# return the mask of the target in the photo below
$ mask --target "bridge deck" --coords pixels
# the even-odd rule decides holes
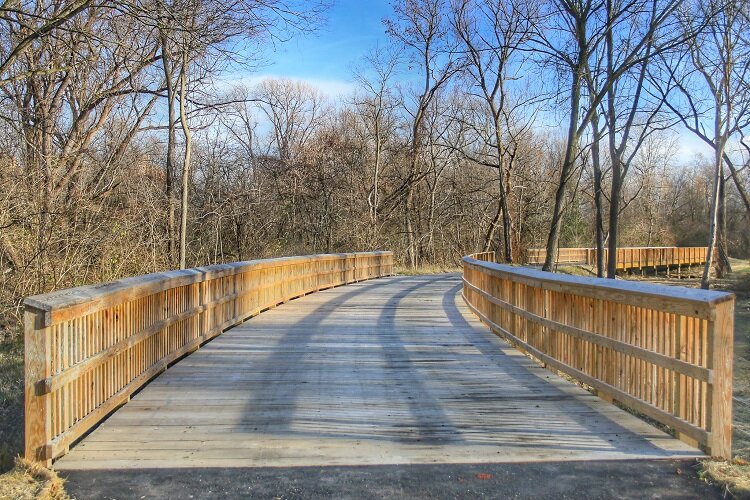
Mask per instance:
[[[58,469],[347,465],[418,463],[464,463],[690,457],[700,452],[541,368],[487,330],[468,311],[460,297],[460,277],[452,275],[387,278],[321,291],[268,311],[223,334],[161,375],[56,463]]]

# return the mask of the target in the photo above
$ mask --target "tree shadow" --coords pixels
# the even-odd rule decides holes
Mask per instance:
[[[585,390],[565,381],[534,362],[511,346],[477,319],[475,326],[468,322],[465,316],[472,313],[466,306],[463,313],[456,304],[456,300],[463,300],[460,294],[464,285],[460,282],[444,293],[442,301],[443,308],[453,327],[457,331],[483,355],[486,360],[492,362],[497,368],[497,374],[503,378],[497,381],[498,385],[508,384],[518,387],[532,387],[540,384],[544,386],[544,396],[535,396],[532,390],[524,399],[532,399],[572,403],[571,412],[577,407],[589,407],[580,397],[596,397],[582,392]],[[606,420],[609,433],[613,433],[617,439],[610,440],[611,446],[618,450],[620,442],[627,440],[628,444],[621,451],[633,451],[640,455],[646,454],[665,455],[665,450],[656,446],[644,436],[624,427],[598,411],[597,421]],[[587,435],[592,438],[601,433],[600,426],[591,426],[592,420],[583,418],[576,421],[580,426],[577,432],[584,443]],[[534,431],[537,426],[544,426],[543,430],[548,430],[555,423],[536,420],[532,418],[528,420],[529,431]],[[572,392],[564,391],[549,379],[569,384]],[[507,355],[502,349],[514,349],[514,355]],[[654,428],[651,437],[664,433]]]
[[[295,406],[301,394],[305,391],[311,375],[317,374],[319,366],[310,366],[306,360],[311,340],[320,333],[322,324],[339,309],[349,301],[359,296],[367,294],[378,288],[391,284],[401,278],[392,278],[387,280],[376,280],[354,285],[352,290],[334,296],[286,328],[282,325],[282,333],[276,343],[276,347],[263,359],[254,363],[253,371],[261,374],[261,378],[255,381],[247,389],[255,394],[249,402],[240,423],[243,427],[249,425],[259,429],[273,424],[275,432],[289,431],[295,420]],[[274,400],[283,401],[285,406],[270,414],[258,415],[256,410],[267,403],[266,393],[258,389],[272,385],[274,392]]]
[[[209,348],[192,355],[183,370],[178,364],[164,375],[168,382],[162,389],[178,394],[193,390],[197,401],[203,393],[214,399],[197,402],[221,410],[224,404],[238,408],[215,418],[205,407],[190,420],[198,425],[211,425],[212,432],[225,433],[264,446],[265,440],[364,440],[378,446],[394,443],[409,449],[444,446],[435,453],[491,447],[487,454],[528,450],[557,457],[576,452],[581,459],[601,451],[626,455],[668,457],[673,454],[649,441],[653,437],[667,437],[659,430],[639,435],[590,405],[595,397],[563,382],[519,353],[479,322],[468,320],[468,309],[456,303],[462,286],[456,274],[389,278],[365,282],[291,302],[220,336]],[[169,398],[160,392],[152,397],[160,407],[139,409],[153,411],[154,425],[169,424]],[[305,301],[326,299],[312,308]]]
[[[383,308],[377,323],[378,340],[381,344],[385,360],[385,368],[392,379],[395,386],[399,387],[398,402],[407,405],[411,419],[408,424],[412,431],[400,437],[399,441],[435,445],[461,442],[464,438],[444,410],[443,403],[434,397],[424,379],[425,375],[424,371],[429,364],[415,363],[406,347],[402,337],[404,333],[408,335],[419,328],[419,324],[406,326],[396,323],[400,304],[411,295],[425,287],[444,281],[444,276],[432,276],[419,279],[416,284],[399,290],[388,299]],[[433,360],[428,361],[434,364],[439,361]],[[425,369],[420,369],[421,364]]]

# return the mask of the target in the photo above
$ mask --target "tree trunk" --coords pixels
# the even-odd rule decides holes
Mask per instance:
[[[502,210],[503,244],[504,260],[509,263],[513,263],[512,239],[513,227],[513,223],[509,208],[507,187],[507,183],[502,181],[504,174],[501,168],[500,174],[501,182],[500,191],[501,189],[500,204]]]
[[[717,278],[725,278],[732,270],[728,255],[726,209],[726,196],[725,194],[726,180],[724,176],[723,161],[718,176],[719,186],[719,195],[717,219],[717,249],[718,253],[717,258]]]
[[[602,176],[600,152],[601,131],[599,128],[599,118],[596,112],[591,119],[593,135],[593,141],[591,147],[594,176],[594,198],[596,215],[595,219],[596,231],[596,261],[597,277],[604,277],[605,265],[604,253],[605,241],[605,237],[603,225],[603,209]]]
[[[436,261],[436,254],[434,238],[436,198],[438,182],[439,182],[439,177],[436,172],[434,183],[430,188],[430,192],[428,212],[428,232],[427,253],[427,257],[430,264],[434,264]]]
[[[187,120],[186,107],[186,96],[187,64],[185,56],[183,56],[183,62],[180,77],[180,118],[182,129],[185,139],[185,148],[183,169],[182,176],[181,208],[180,254],[179,255],[179,263],[180,269],[186,269],[186,249],[187,231],[189,183],[192,146],[192,137],[190,128]]]
[[[404,202],[404,214],[405,228],[407,243],[407,263],[412,268],[417,268],[417,252],[412,217],[411,209],[413,201],[413,188],[410,179],[405,189],[407,190]]]
[[[717,138],[715,152],[715,162],[714,185],[710,213],[710,223],[707,256],[701,281],[701,288],[706,289],[710,289],[710,273],[713,260],[717,236],[720,187],[720,180],[722,173],[722,166],[725,141],[721,136],[719,111],[715,120],[715,137]]]
[[[616,279],[617,263],[617,252],[619,236],[619,222],[621,193],[626,172],[622,157],[623,148],[617,148],[617,109],[615,97],[615,86],[611,85],[607,91],[607,116],[608,142],[612,172],[612,179],[610,197],[609,223],[608,227],[609,233],[607,264],[607,278]],[[614,56],[615,50],[613,32],[610,26],[606,33],[607,72],[608,78],[613,78],[614,69]],[[607,16],[610,21],[613,17],[613,0],[607,0]],[[623,136],[622,140],[627,142],[627,125],[622,132]],[[632,106],[636,106],[638,91]]]
[[[165,34],[161,32],[162,58],[162,62],[167,92],[168,114],[168,128],[165,175],[165,194],[167,205],[167,259],[170,267],[174,264],[175,246],[175,222],[174,183],[176,143],[175,118],[175,91],[172,67],[172,62],[169,56],[168,41]]]
[[[170,123],[168,127],[167,152],[165,178],[165,193],[167,204],[167,258],[170,266],[174,264],[175,249],[176,245],[175,215],[174,182],[174,176],[176,171],[174,158],[176,154],[175,147],[176,138],[175,121],[175,108],[173,98],[169,98],[168,111],[168,118]]]
[[[498,224],[502,215],[502,205],[498,198],[497,210],[495,215],[489,225],[485,233],[483,249],[483,252],[488,252],[491,250],[495,232]]]
[[[571,105],[566,150],[557,190],[555,196],[555,201],[546,249],[545,261],[542,270],[551,271],[555,265],[559,244],[559,239],[568,178],[571,174],[577,156],[579,139],[577,127],[580,108],[581,84],[580,70],[574,72],[571,88]]]
[[[619,221],[620,202],[622,185],[622,177],[621,168],[617,159],[612,158],[612,180],[610,204],[609,219],[609,233],[607,263],[607,278],[616,279],[617,261],[617,254],[619,231],[618,225]]]
[[[508,193],[505,176],[504,148],[500,120],[500,113],[496,108],[493,101],[489,100],[490,109],[493,115],[495,138],[497,151],[499,187],[499,203],[502,213],[503,235],[503,257],[506,262],[513,262],[512,243],[513,222],[509,210]]]
[[[371,219],[373,236],[377,236],[378,216],[379,190],[379,181],[381,157],[381,150],[382,148],[379,129],[379,125],[376,125],[375,162],[373,180],[373,197],[371,207]]]

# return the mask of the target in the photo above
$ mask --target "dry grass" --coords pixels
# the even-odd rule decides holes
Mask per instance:
[[[581,265],[563,265],[557,267],[556,272],[569,275],[589,277],[595,277],[596,273],[594,269],[589,266]]]
[[[456,265],[423,265],[416,268],[412,268],[397,264],[394,269],[395,275],[416,276],[414,275],[453,273],[461,273],[461,268]]]
[[[55,472],[35,463],[20,458],[16,460],[15,467],[10,471],[0,476],[0,498],[11,500],[68,500],[69,496],[65,493],[64,482]]]
[[[63,480],[58,477],[56,473],[38,464],[16,457],[23,452],[23,344],[21,332],[18,328],[10,328],[6,324],[6,328],[0,328],[0,474],[0,499],[19,499],[63,500],[69,498],[64,489]]]
[[[23,441],[23,348],[22,337],[19,332],[8,328],[0,329],[0,474],[14,467],[14,457],[22,453]]]
[[[750,463],[740,459],[733,460],[735,461],[704,460],[701,464],[701,470],[699,474],[702,479],[711,483],[721,486],[726,492],[735,498],[747,499],[750,498]]]

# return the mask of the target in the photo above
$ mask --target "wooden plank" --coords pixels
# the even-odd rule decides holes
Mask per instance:
[[[25,331],[24,342],[25,354],[24,359],[25,369],[25,456],[30,459],[39,461],[48,466],[51,465],[51,457],[47,456],[45,446],[51,437],[52,431],[52,413],[51,409],[52,399],[47,395],[37,394],[37,380],[45,378],[49,375],[51,368],[48,361],[51,357],[52,339],[48,333],[43,327],[43,313],[28,308],[24,315]]]
[[[256,293],[259,289],[268,288],[279,285],[279,282],[255,289],[251,289],[226,295],[220,299],[185,310],[153,324],[147,328],[129,336],[119,339],[108,348],[77,363],[72,364],[54,374],[38,382],[36,391],[41,394],[51,392],[59,389],[78,378],[84,373],[102,364],[123,353],[145,339],[159,333],[175,324],[189,319],[232,301],[241,300],[245,295]],[[298,295],[283,296],[237,316],[234,325],[266,309],[305,294],[304,291]],[[211,332],[207,323],[203,325],[205,332]],[[68,345],[64,341],[62,345]],[[292,280],[281,280],[284,282]],[[111,326],[108,331],[112,330]],[[132,327],[129,331],[133,331]]]
[[[457,275],[388,278],[333,288],[300,298],[259,315],[221,335],[159,376],[54,464],[60,469],[159,467],[260,466],[460,462],[473,463],[563,460],[692,457],[701,453],[571,383],[547,372],[482,326],[457,297],[463,281]],[[549,306],[527,298],[526,306],[540,308]]]
[[[620,280],[613,280],[566,275],[525,268],[492,263],[483,263],[466,256],[463,260],[465,266],[474,266],[483,272],[507,279],[511,278],[516,281],[537,287],[623,303],[644,307],[652,307],[711,320],[714,304],[733,300],[733,293],[702,290],[688,288]]]
[[[371,252],[363,254],[338,254],[255,261],[129,278],[108,284],[83,287],[30,298],[26,302],[27,313],[26,332],[28,350],[26,371],[27,399],[27,457],[47,461],[66,452],[69,446],[158,372],[175,360],[194,351],[203,343],[250,316],[314,290],[314,281],[322,279],[335,286],[352,280],[379,275],[383,270],[392,268],[392,252]]]
[[[616,264],[616,270],[621,271],[645,270],[651,268],[666,267],[668,274],[670,268],[684,264],[692,265],[705,263],[707,247],[619,247],[617,251]],[[558,251],[558,255],[555,262],[559,263],[595,265],[597,252],[597,248],[568,248],[560,247]],[[535,265],[542,264],[546,256],[546,249],[527,249],[525,263]],[[605,248],[604,255],[604,260],[606,263],[608,253]],[[473,254],[478,260],[486,260],[475,256],[481,254]]]
[[[43,325],[47,326],[76,317],[92,313],[118,304],[163,291],[199,282],[218,279],[255,270],[280,268],[313,259],[317,261],[330,261],[347,259],[350,254],[324,254],[322,255],[286,257],[216,265],[176,271],[170,271],[122,279],[109,283],[83,286],[25,298],[24,304],[44,312]],[[392,252],[368,252],[371,254],[392,259]]]
[[[710,453],[715,456],[726,457],[731,457],[732,425],[732,386],[733,364],[734,326],[734,302],[729,302],[718,305],[717,310],[716,320],[708,324],[708,341],[709,351],[706,356],[715,375],[715,383],[708,386],[707,401],[707,410],[710,421],[709,425],[710,435],[708,443]]]
[[[606,392],[610,397],[619,401],[648,416],[656,419],[674,428],[688,436],[700,442],[706,442],[709,435],[707,431],[692,425],[685,420],[677,417],[626,393],[583,372],[559,361],[543,353],[519,339],[498,325],[493,323],[470,304],[467,305],[493,330],[519,344],[524,350],[558,370],[600,391]]]

